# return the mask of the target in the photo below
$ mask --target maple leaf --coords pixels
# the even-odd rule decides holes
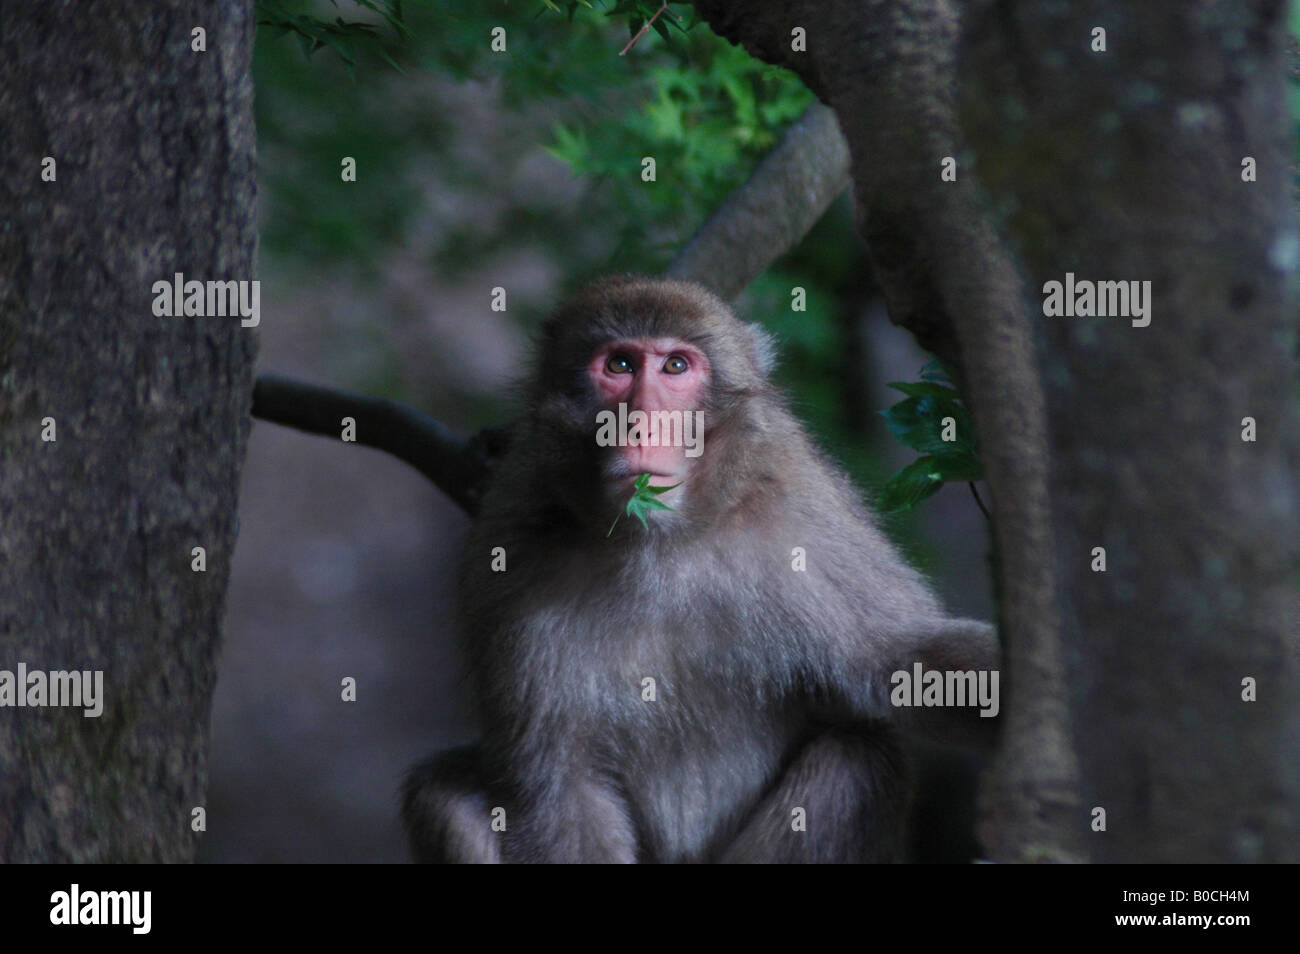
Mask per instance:
[[[636,518],[648,529],[646,513],[652,510],[664,510],[676,512],[674,508],[659,500],[658,496],[681,485],[680,483],[669,486],[660,487],[650,486],[651,473],[643,473],[636,478],[632,495],[625,507],[625,514]],[[618,521],[624,514],[620,514],[615,519],[606,537],[611,535]]]

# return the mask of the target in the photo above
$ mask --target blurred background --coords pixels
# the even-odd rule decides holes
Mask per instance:
[[[461,4],[455,13],[407,4],[408,35],[373,12],[323,4],[261,3],[255,67],[261,194],[261,369],[402,400],[466,433],[507,419],[534,327],[557,301],[589,277],[615,271],[658,272],[721,200],[741,183],[812,99],[793,76],[758,63],[689,20],[643,36],[626,56],[628,17],[607,17],[620,3],[578,10],[572,21],[537,2]],[[254,423],[240,500],[240,527],[213,718],[208,830],[200,858],[207,861],[382,862],[407,860],[396,796],[405,769],[429,752],[473,738],[468,701],[449,617],[450,583],[467,518],[416,471],[376,451]],[[890,437],[879,412],[903,398],[885,383],[915,380],[929,358],[888,322],[853,229],[849,199],[843,195],[803,243],[755,283],[736,304],[740,315],[762,323],[781,341],[780,381],[821,443],[851,472],[868,498],[917,455]],[[955,613],[990,619],[986,523],[966,487],[954,483],[910,513],[885,517],[886,527]],[[914,835],[939,856],[963,836],[927,827]],[[943,775],[937,787],[968,801],[969,776]],[[317,17],[341,13],[363,26],[327,31]],[[641,156],[657,158],[657,182],[641,181]],[[340,701],[340,680],[357,678],[357,702]],[[807,311],[790,310],[791,287],[807,289]],[[491,311],[492,287],[507,289],[508,311]],[[343,157],[356,158],[356,182],[340,180]],[[489,46],[496,26],[506,28],[506,52]]]

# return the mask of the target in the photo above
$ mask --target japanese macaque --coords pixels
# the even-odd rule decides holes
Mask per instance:
[[[900,670],[996,670],[997,642],[988,624],[948,617],[922,579],[885,540],[848,479],[817,450],[768,379],[774,356],[768,337],[698,285],[649,278],[617,276],[588,287],[545,322],[527,404],[495,469],[467,542],[459,579],[459,622],[481,722],[481,742],[437,755],[413,769],[404,788],[404,819],[415,860],[454,862],[848,862],[894,860],[907,795],[898,724],[921,719],[983,737],[993,726],[973,708],[896,708],[891,702],[891,675]],[[646,428],[631,428],[630,443],[609,445],[607,425],[622,404],[630,412],[702,412],[703,439],[688,447],[685,426],[664,446],[646,445]],[[620,519],[642,473],[668,508]]]

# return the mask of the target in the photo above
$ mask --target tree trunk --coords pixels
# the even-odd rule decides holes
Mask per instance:
[[[1284,2],[1134,4],[1125,0],[1045,4],[1032,0],[976,0],[959,8],[943,0],[696,0],[714,29],[762,58],[792,68],[836,111],[848,143],[862,231],[893,316],[933,351],[960,365],[994,499],[1000,617],[1007,644],[1003,744],[997,777],[986,798],[991,852],[1000,859],[1067,859],[1080,849],[1102,861],[1294,861],[1300,851],[1300,695],[1296,657],[1300,453],[1297,449],[1294,288],[1300,243],[1290,208],[1289,118],[1283,85]],[[1147,328],[1120,318],[1046,318],[1041,290],[1068,273],[1093,281],[1151,281],[1154,312]],[[938,176],[944,157],[958,159],[956,182]],[[970,53],[958,80],[955,55],[964,36]],[[1092,51],[1095,27],[1108,31],[1108,51]],[[1242,701],[1243,679],[1258,682],[1258,701]],[[1092,571],[1093,547],[1106,549],[1106,572]],[[1106,809],[1107,831],[1092,831],[1094,808]],[[1257,164],[1257,182],[1242,181],[1246,156]],[[1258,440],[1241,439],[1246,417],[1254,419]],[[797,27],[807,31],[806,51],[791,42]]]
[[[183,861],[195,855],[194,809],[204,806],[210,705],[236,518],[236,498],[248,427],[255,339],[238,317],[156,317],[153,284],[182,272],[187,280],[252,280],[255,249],[255,149],[250,72],[252,4],[162,0],[126,6],[65,2],[7,3],[0,25],[0,134],[7,164],[0,185],[0,670],[103,670],[102,714],[87,718],[82,707],[0,708],[0,861]],[[191,49],[195,27],[206,30],[206,53]],[[194,547],[206,550],[206,571],[192,569]],[[55,181],[43,180],[44,157],[53,157]]]
[[[956,370],[980,435],[981,455],[993,502],[1000,632],[1004,647],[1002,688],[1009,698],[1002,710],[1003,759],[987,809],[994,820],[987,850],[998,859],[1070,859],[1078,856],[1076,769],[1070,738],[1058,626],[1049,517],[1046,415],[1033,344],[1031,319],[1014,260],[1000,240],[974,178],[963,171],[953,183],[940,178],[944,159],[964,157],[953,104],[957,24],[953,8],[943,0],[774,0],[741,4],[731,0],[697,0],[696,6],[719,34],[743,44],[753,55],[794,69],[837,114],[850,150],[859,226],[892,318]],[[807,50],[797,50],[792,30],[806,30]]]
[[[1024,258],[1046,354],[1043,372],[1052,439],[1053,519],[1075,728],[1086,807],[1107,810],[1107,832],[1088,835],[1093,859],[1119,862],[1294,861],[1300,858],[1300,696],[1296,662],[1296,586],[1300,536],[1300,457],[1296,417],[1294,284],[1300,243],[1291,203],[1291,124],[1285,91],[1285,4],[1271,0],[1209,4],[1093,0],[1056,6],[1021,0],[975,4],[970,19],[971,53],[963,79],[980,176],[1005,209]],[[1044,317],[1040,288],[1070,271],[1079,279],[1151,282],[1150,324],[1142,328],[1123,318]],[[1241,699],[1246,678],[1258,682],[1258,702]],[[1105,547],[1106,572],[1092,570],[1094,547]],[[1243,181],[1243,158],[1256,160],[1257,181]],[[1242,440],[1245,417],[1256,420],[1257,441]],[[1093,51],[1097,26],[1106,29],[1106,52]]]

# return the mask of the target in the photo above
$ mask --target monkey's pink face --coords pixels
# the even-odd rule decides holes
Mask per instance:
[[[651,473],[654,485],[683,481],[692,459],[703,450],[702,415],[693,413],[703,408],[708,392],[711,366],[700,348],[675,338],[622,340],[603,345],[593,356],[587,369],[604,409],[616,412],[620,423],[625,419],[618,406],[623,405],[627,415],[643,411],[644,420],[633,415],[631,428],[611,451],[615,460],[607,472],[610,478],[620,483],[634,479],[638,474]]]

